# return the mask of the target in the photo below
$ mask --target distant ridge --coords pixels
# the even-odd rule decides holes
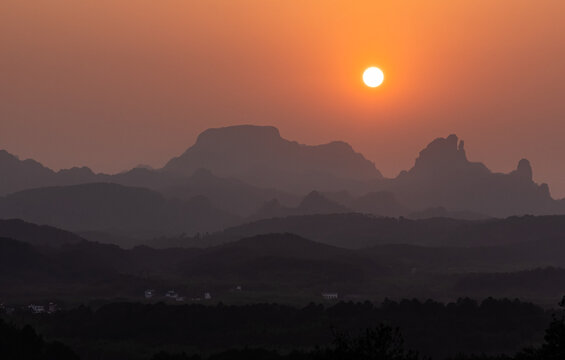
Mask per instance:
[[[20,218],[30,222],[49,225],[72,231],[100,231],[123,235],[149,238],[153,236],[170,235],[185,233],[190,234],[215,230],[238,223],[238,217],[213,207],[205,197],[197,197],[184,201],[166,198],[157,192],[144,188],[130,187],[109,183],[93,183],[70,186],[48,187],[22,191],[0,198],[0,218]]]
[[[76,234],[53,227],[44,225],[42,226],[31,223],[18,219],[11,219],[7,220],[0,220],[0,237],[14,239],[38,246],[61,246],[67,244],[74,244],[86,241]]]
[[[342,212],[346,210],[385,216],[412,216],[417,217],[437,215],[468,218],[505,217],[515,215],[538,215],[565,214],[565,200],[553,200],[547,184],[537,184],[533,179],[533,167],[527,159],[520,159],[515,170],[507,174],[491,172],[483,163],[468,161],[463,141],[454,134],[436,139],[420,152],[412,168],[402,172],[395,179],[385,179],[371,162],[355,151],[346,143],[340,141],[316,146],[304,145],[282,138],[276,128],[269,126],[242,125],[206,130],[199,135],[195,144],[178,157],[171,159],[164,168],[156,170],[137,168],[115,175],[95,174],[88,168],[74,168],[55,172],[32,160],[21,160],[5,151],[0,151],[0,196],[27,189],[55,186],[66,186],[90,183],[112,183],[155,190],[169,198],[185,200],[200,196],[208,198],[214,207],[244,218],[262,212],[271,216],[281,216],[312,213]],[[314,190],[334,203],[332,212],[320,203],[308,211],[290,212],[286,210],[297,206],[300,197]]]
[[[451,135],[446,138],[437,138],[421,151],[412,168],[401,173],[397,178],[385,181],[381,184],[381,188],[395,193],[400,202],[412,209],[418,211],[434,207],[444,207],[452,211],[468,211],[498,217],[529,214],[560,214],[565,212],[564,205],[552,199],[547,184],[536,184],[532,177],[532,167],[527,159],[520,159],[516,170],[508,174],[492,173],[483,163],[471,162],[467,159],[463,141],[455,135]]]
[[[303,193],[312,189],[327,190],[340,190],[344,188],[354,188],[356,184],[382,178],[380,173],[371,162],[358,153],[347,143],[337,142],[313,146],[300,144],[282,138],[275,127],[267,126],[241,125],[206,130],[199,135],[196,143],[180,156],[169,161],[162,170],[166,171],[187,174],[191,174],[199,168],[206,168],[221,176],[234,177],[255,185],[273,187],[288,191]]]
[[[68,185],[92,181],[96,176],[90,169],[85,167],[81,168],[77,167],[56,172],[31,159],[22,160],[4,150],[0,150],[0,196],[10,193],[31,188],[59,185]]]

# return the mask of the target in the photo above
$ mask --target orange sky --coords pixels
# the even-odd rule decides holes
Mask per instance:
[[[435,137],[456,133],[465,140],[470,160],[481,161],[495,171],[510,171],[522,156],[532,160],[536,181],[548,182],[555,196],[565,195],[565,0],[427,0],[373,1],[246,0],[202,1],[176,0],[3,0],[0,4],[0,146],[22,158],[32,157],[55,169],[85,164],[98,171],[114,172],[143,163],[159,166],[191,145],[200,131],[210,127],[247,123],[277,126],[284,137],[310,144],[344,139],[373,161],[384,174],[390,177],[411,166],[419,150]],[[363,69],[373,64],[382,68],[386,76],[385,84],[376,90],[365,87],[360,80]]]

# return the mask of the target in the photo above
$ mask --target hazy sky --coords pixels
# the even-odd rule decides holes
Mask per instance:
[[[320,0],[199,0],[1,0],[0,5],[0,147],[23,158],[31,157],[55,169],[85,164],[97,171],[116,172],[141,163],[157,166],[188,148],[205,128],[247,123],[277,126],[284,137],[313,145],[339,139],[347,141],[371,160],[387,176],[396,176],[399,171],[410,167],[419,150],[436,137],[455,133],[465,140],[469,159],[486,163],[493,171],[511,171],[523,156],[531,160],[536,181],[548,182],[554,195],[565,197],[565,1],[561,0],[353,0],[342,1]],[[379,89],[369,89],[361,83],[362,70],[374,64],[385,71],[386,81]]]

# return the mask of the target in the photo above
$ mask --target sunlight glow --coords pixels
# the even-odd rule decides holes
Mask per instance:
[[[384,74],[379,68],[375,67],[369,67],[364,71],[363,76],[363,82],[369,87],[374,88],[379,86],[383,83],[384,79]]]

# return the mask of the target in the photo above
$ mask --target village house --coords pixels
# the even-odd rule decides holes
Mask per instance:
[[[326,292],[321,294],[324,299],[327,300],[337,300],[338,298],[338,293],[330,292]]]
[[[29,304],[28,309],[34,314],[38,314],[45,313],[45,307],[42,305]]]
[[[168,298],[170,298],[174,299],[178,298],[178,294],[173,290],[169,290],[166,294],[165,296]]]
[[[52,302],[51,301],[48,305],[47,309],[47,313],[51,314],[56,312],[59,311],[59,308],[57,304]]]

